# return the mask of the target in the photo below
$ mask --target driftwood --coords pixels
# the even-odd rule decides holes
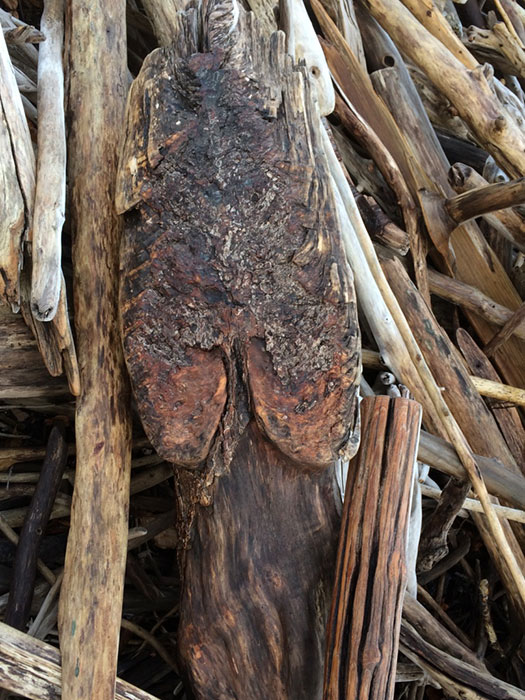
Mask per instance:
[[[113,198],[117,159],[116,149],[123,119],[126,78],[125,54],[125,2],[107,4],[78,1],[68,7],[70,81],[68,100],[72,123],[69,135],[69,169],[72,227],[75,232],[73,250],[76,322],[82,386],[76,409],[76,438],[77,462],[71,521],[60,600],[59,628],[62,657],[62,696],[66,699],[96,697],[105,700],[114,698],[118,643],[127,541],[131,429],[128,386],[118,333],[117,308],[118,286],[118,250],[121,227],[115,211]],[[102,55],[104,59],[96,73],[91,69]]]
[[[29,231],[31,224],[35,182],[35,172],[34,155],[26,119],[24,115],[20,94],[16,84],[11,62],[2,32],[0,32],[0,138],[2,179],[4,183],[2,198],[3,204],[0,257],[1,279],[0,295],[4,303],[10,303],[14,310],[18,310],[20,303],[20,273],[23,257],[23,238]]]
[[[397,656],[397,647],[402,605],[406,581],[406,556],[410,498],[421,417],[421,407],[411,400],[377,397],[364,399],[361,404],[362,440],[358,453],[349,466],[339,544],[333,598],[328,628],[323,699],[342,700],[347,698],[386,700],[393,697],[395,682],[393,670]]]
[[[128,85],[158,41],[174,59],[150,77],[135,132],[149,141],[142,150],[134,148],[133,176],[142,177],[138,202],[125,214],[127,233],[148,230],[130,282],[134,305],[158,271],[170,288],[165,306],[152,306],[150,333],[141,353],[129,353],[130,368],[152,348],[167,347],[165,358],[178,370],[181,350],[207,309],[206,328],[221,336],[206,336],[203,354],[224,368],[225,402],[218,418],[218,429],[209,441],[207,460],[177,468],[177,528],[174,527],[173,467],[154,454],[136,421],[123,619],[108,618],[109,637],[122,625],[118,675],[160,697],[188,698],[194,685],[201,697],[321,695],[323,626],[334,568],[339,496],[334,494],[333,461],[340,445],[331,437],[329,420],[301,425],[288,395],[273,391],[273,404],[260,406],[252,397],[268,397],[251,379],[274,379],[293,356],[304,362],[303,345],[281,343],[272,331],[279,321],[295,341],[297,310],[279,303],[300,268],[299,282],[323,275],[312,269],[311,257],[297,265],[292,251],[262,231],[267,210],[253,179],[238,190],[255,201],[227,198],[232,189],[224,187],[240,166],[226,168],[217,134],[234,134],[243,173],[255,171],[252,155],[263,152],[265,141],[241,108],[246,98],[251,106],[270,105],[261,117],[266,134],[287,124],[276,186],[295,162],[294,182],[322,182],[322,197],[313,189],[299,207],[292,196],[279,222],[270,217],[267,228],[287,230],[293,213],[308,229],[313,248],[342,234],[346,255],[353,267],[364,349],[362,394],[400,394],[402,381],[422,404],[426,430],[420,434],[418,483],[410,517],[409,557],[412,589],[414,586],[416,548],[432,569],[419,574],[418,596],[428,611],[406,596],[402,621],[404,656],[400,656],[396,693],[411,700],[442,697],[520,697],[520,621],[513,605],[522,590],[520,553],[509,557],[508,544],[523,543],[524,475],[522,409],[490,397],[505,381],[511,393],[501,395],[522,401],[523,381],[524,206],[488,213],[455,227],[467,215],[477,217],[495,192],[493,207],[503,206],[501,192],[512,190],[516,183],[490,190],[488,184],[522,176],[496,144],[501,115],[520,133],[525,122],[523,72],[524,9],[512,0],[369,2],[373,11],[386,4],[412,20],[391,30],[396,46],[370,15],[365,2],[311,0],[336,90],[337,111],[320,126],[313,104],[333,94],[320,48],[302,2],[248,0],[255,17],[238,16],[235,4],[150,1],[126,3]],[[42,460],[44,426],[75,409],[63,381],[44,376],[35,341],[30,338],[21,316],[0,312],[0,615],[6,606],[19,529],[28,515]],[[73,394],[80,391],[63,282],[54,320],[41,322],[31,298],[31,275],[38,265],[34,233],[9,138],[0,160],[12,189],[11,236],[1,238],[23,315],[33,332],[50,373],[66,370]],[[68,445],[69,464],[42,538],[28,632],[56,643],[58,593],[70,514],[76,445]],[[34,148],[43,104],[37,105],[36,91],[44,86],[36,70],[50,45],[33,27],[44,26],[41,0],[19,3],[26,23],[1,10],[0,20]],[[266,315],[256,317],[262,343],[271,344],[272,361],[266,367],[235,361],[247,354],[253,329],[250,304],[224,305],[232,290],[264,289]],[[70,231],[76,236],[81,190],[95,207],[110,208],[111,186],[100,197],[84,184],[81,166],[69,172],[70,192],[63,250],[65,282],[70,285]],[[312,355],[320,355],[316,342],[335,337],[346,322],[331,322],[344,314],[340,304],[321,304],[324,315],[316,325],[305,326]],[[216,431],[207,414],[218,408],[205,400],[181,417],[179,436]],[[303,55],[307,64],[295,71],[307,83],[307,107],[282,96],[282,75]],[[376,259],[386,254],[368,238],[404,255],[403,271],[389,285]],[[178,417],[183,409],[168,391],[177,387],[144,369],[144,381]],[[81,24],[67,20],[65,76],[84,79],[68,35],[86,36]],[[57,693],[58,665],[51,670],[31,657],[40,684],[25,696]],[[191,366],[200,384],[191,375],[179,390],[183,400],[198,395],[214,373]],[[119,606],[119,593],[101,586],[80,606],[96,617],[111,595]],[[90,24],[99,55],[115,57],[111,27]],[[157,81],[175,82],[186,112],[166,110]],[[86,303],[75,310],[83,366],[93,327],[85,322]],[[58,237],[43,246],[54,261],[39,279],[56,290]],[[328,445],[326,463],[313,466],[293,458],[294,444],[302,455]],[[110,480],[86,489],[87,511],[107,496]],[[259,65],[261,56],[282,56],[263,78],[241,66]],[[205,157],[184,160],[211,121]],[[159,179],[175,174],[184,186],[159,199]],[[98,651],[93,644],[81,645],[79,672],[87,676],[85,651],[100,670]],[[317,252],[328,283],[315,291],[316,304],[332,284],[326,249]],[[179,235],[185,255],[156,237],[173,216],[168,236]],[[101,365],[107,361],[106,351],[115,346],[115,323],[97,324],[112,330],[107,347],[93,346]],[[495,122],[493,145],[474,126],[486,117]],[[289,130],[306,113],[314,137],[309,142],[301,130]],[[196,233],[188,224],[187,201],[205,225]],[[283,286],[257,276],[266,263],[271,273],[282,272]],[[255,278],[245,275],[254,243],[259,244]],[[220,274],[228,293],[218,299],[209,274]],[[404,299],[407,287],[416,301],[410,314],[390,289]],[[78,489],[83,490],[86,449],[80,448]],[[174,314],[184,321],[182,339],[171,337]],[[334,470],[342,490],[347,462],[340,460]],[[451,551],[439,563],[432,559],[436,543]],[[97,403],[97,420],[112,411],[111,402]],[[481,42],[489,36],[484,48],[468,40],[470,23]],[[489,110],[485,115],[471,108],[482,95]],[[239,238],[225,234],[226,222],[239,224]],[[82,101],[93,116],[92,92],[82,91]],[[469,475],[482,500],[467,498]],[[61,644],[68,646],[72,626],[61,626]],[[329,202],[313,219],[309,202]],[[201,245],[210,231],[219,233],[209,249]],[[105,82],[104,100],[113,101],[112,81]],[[49,167],[52,161],[36,150],[38,166]],[[6,686],[24,694],[11,672]],[[79,541],[78,557],[87,560],[85,541]],[[251,61],[236,51],[248,42]],[[200,66],[187,72],[178,69],[192,60]],[[342,412],[332,418],[337,429],[346,420]],[[447,55],[460,61],[444,64],[436,56]],[[88,434],[85,412],[77,427]],[[88,286],[92,303],[101,291]],[[76,131],[76,111],[66,121]],[[313,310],[299,298],[299,312]],[[218,63],[204,69],[202,56]],[[92,141],[93,156],[106,163]],[[78,514],[73,514],[73,533],[78,530]],[[489,494],[512,507],[488,501]],[[63,601],[72,579],[65,577]],[[450,343],[459,345],[465,364]],[[416,543],[422,517],[423,539]]]
[[[29,616],[32,595],[35,578],[38,549],[39,543],[48,521],[66,464],[67,456],[67,446],[63,434],[63,427],[55,426],[50,435],[46,456],[42,469],[41,476],[33,497],[19,540],[12,577],[10,593],[5,616],[5,622],[18,629],[23,629]]]
[[[52,320],[57,312],[62,282],[61,269],[61,236],[65,213],[66,177],[66,147],[64,101],[64,81],[62,63],[64,24],[64,0],[54,0],[54,2],[46,1],[41,26],[46,38],[39,50],[38,75],[38,152],[32,242],[32,273],[31,306],[35,317],[41,321]]]
[[[127,113],[127,133],[120,164],[118,206],[126,214],[121,301],[125,353],[143,424],[158,453],[175,463],[181,519],[183,582],[179,647],[195,695],[202,698],[242,697],[319,698],[322,684],[322,652],[338,521],[332,465],[338,454],[355,452],[356,386],[359,376],[358,334],[351,278],[338,237],[339,225],[321,147],[319,119],[306,69],[294,66],[280,34],[265,44],[256,24],[241,8],[237,15],[210,2],[206,11],[208,53],[199,53],[183,38],[193,36],[194,13],[188,12],[173,46],[151,54],[132,88]],[[288,547],[282,548],[281,533],[287,533]],[[252,514],[259,511],[256,535]],[[191,98],[187,86],[196,85]]]
[[[56,648],[28,636],[5,624],[0,622],[0,686],[12,692],[34,700],[57,700],[64,697],[63,688],[61,684],[60,654]],[[119,700],[157,700],[155,697],[117,678],[115,692],[112,699]]]
[[[512,453],[516,463],[523,470],[525,466],[524,462],[525,454],[525,433],[518,410],[512,407],[500,407],[493,407],[493,414],[504,436],[508,446]],[[479,377],[498,382],[499,377],[486,355],[481,350],[467,332],[463,329],[458,329],[456,336],[459,347],[469,366]]]

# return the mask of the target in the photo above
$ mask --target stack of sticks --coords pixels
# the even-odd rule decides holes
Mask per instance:
[[[523,698],[523,630],[525,626],[525,432],[523,425],[525,394],[525,8],[516,0],[310,0],[306,7],[322,48],[319,60],[335,85],[335,109],[325,120],[325,143],[348,256],[356,287],[363,340],[361,395],[392,393],[401,382],[423,407],[423,427],[418,453],[423,522],[416,557],[418,603],[405,599],[395,691],[399,697],[435,699],[445,697]],[[0,167],[4,191],[0,226],[1,368],[7,374],[0,384],[1,424],[6,446],[0,449],[1,544],[20,542],[18,554],[0,549],[0,610],[6,622],[28,634],[2,630],[0,686],[28,697],[58,697],[60,659],[51,648],[60,629],[65,685],[72,699],[74,679],[94,650],[106,659],[93,675],[98,687],[114,688],[119,627],[124,628],[119,671],[143,690],[116,685],[120,697],[185,697],[177,672],[172,624],[176,619],[176,572],[166,572],[165,552],[177,548],[172,525],[173,505],[166,496],[171,468],[151,455],[139,426],[133,429],[116,323],[118,227],[111,198],[126,90],[148,52],[164,41],[185,3],[146,0],[115,3],[115,12],[103,11],[104,3],[72,2],[66,13],[63,0],[8,1],[0,11]],[[93,622],[93,638],[81,651],[59,625],[57,599],[62,585],[62,613],[70,631],[72,611],[88,618],[94,590],[84,590],[86,571],[107,580],[107,522],[118,522],[111,552],[114,580],[96,590],[105,619]],[[247,4],[269,33],[288,25],[297,0],[274,7],[273,0],[248,0]],[[78,362],[66,295],[75,286]],[[154,652],[156,673],[133,673],[133,654],[145,668]],[[105,32],[116,34],[111,60],[94,63],[107,50]],[[63,372],[78,403],[76,417],[64,384],[55,378]],[[68,107],[76,122],[67,130],[63,86],[69,84]],[[84,501],[71,500],[75,466]],[[102,205],[96,217],[86,194],[93,189]],[[70,552],[64,563],[63,543],[71,516]],[[132,529],[128,531],[127,498],[131,491]],[[100,489],[90,476],[98,469],[97,478],[112,488]],[[66,159],[70,175],[66,222]],[[71,261],[71,234],[78,249]],[[84,533],[87,512],[94,526]],[[95,34],[90,13],[98,14]],[[42,361],[54,379],[44,377]],[[150,646],[136,645],[137,634]],[[113,359],[99,359],[101,348]],[[118,583],[126,570],[126,589]]]

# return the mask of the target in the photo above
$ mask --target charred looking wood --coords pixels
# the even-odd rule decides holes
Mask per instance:
[[[144,429],[159,454],[176,465],[183,579],[179,648],[196,698],[319,698],[321,693],[324,635],[339,515],[332,467],[337,454],[355,452],[356,391],[360,368],[360,349],[353,283],[342,249],[327,165],[321,148],[319,119],[306,69],[293,65],[279,33],[267,41],[243,9],[234,27],[226,7],[208,3],[204,19],[192,10],[180,15],[180,33],[170,48],[154,51],[146,60],[128,101],[126,136],[120,163],[117,204],[126,221],[121,257],[121,314],[125,355]],[[205,27],[207,53],[194,53],[198,27]]]
[[[46,455],[38,482],[21,531],[15,558],[5,619],[6,624],[19,629],[23,629],[29,617],[36,573],[39,545],[51,513],[66,465],[68,449],[64,436],[64,427],[58,423],[52,429],[47,446]]]

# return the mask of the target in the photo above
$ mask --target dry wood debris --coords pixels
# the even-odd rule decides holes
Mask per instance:
[[[525,698],[525,428],[525,4],[520,0],[282,0],[244,0],[244,9],[253,12],[265,36],[284,29],[287,51],[305,65],[319,97],[319,144],[341,225],[342,241],[354,278],[362,342],[361,395],[394,394],[402,383],[424,409],[418,453],[422,531],[409,562],[417,558],[418,601],[406,595],[400,629],[396,683],[388,679],[396,698]],[[64,669],[63,698],[80,698],[90,675],[107,696],[150,698],[187,698],[176,642],[181,582],[176,555],[182,533],[175,528],[175,494],[172,467],[154,453],[134,413],[132,443],[115,310],[119,227],[113,206],[118,137],[122,130],[125,93],[150,52],[171,42],[183,25],[179,11],[196,12],[197,2],[148,0],[101,4],[95,26],[89,13],[99,3],[53,0],[3,0],[0,4],[0,450],[0,617],[26,633],[0,630],[0,686],[14,697],[59,697],[59,630]],[[76,624],[92,625],[91,649],[75,640]],[[100,582],[94,594],[84,583],[91,576]],[[89,658],[104,648],[103,661],[92,666]],[[117,643],[121,596],[123,601],[119,649]],[[102,465],[112,486],[99,482]],[[131,446],[131,475],[125,468]],[[125,527],[129,491],[129,531]]]

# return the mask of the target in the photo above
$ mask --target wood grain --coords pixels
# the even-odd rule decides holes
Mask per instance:
[[[337,559],[336,578],[328,629],[323,700],[387,700],[393,698],[399,632],[406,579],[406,552],[411,493],[421,417],[421,407],[414,401],[379,396],[364,398],[361,404],[362,440],[358,453],[349,466]]]
[[[82,388],[76,406],[76,473],[69,534],[59,609],[59,627],[62,656],[62,697],[66,700],[109,700],[114,697],[117,658],[127,545],[131,427],[128,386],[118,329],[118,268],[121,225],[115,211],[114,196],[118,143],[124,116],[126,79],[125,2],[120,0],[110,3],[75,0],[68,5],[66,24],[69,41],[69,109],[71,124],[68,143],[71,221],[74,234],[73,246],[75,317]]]

